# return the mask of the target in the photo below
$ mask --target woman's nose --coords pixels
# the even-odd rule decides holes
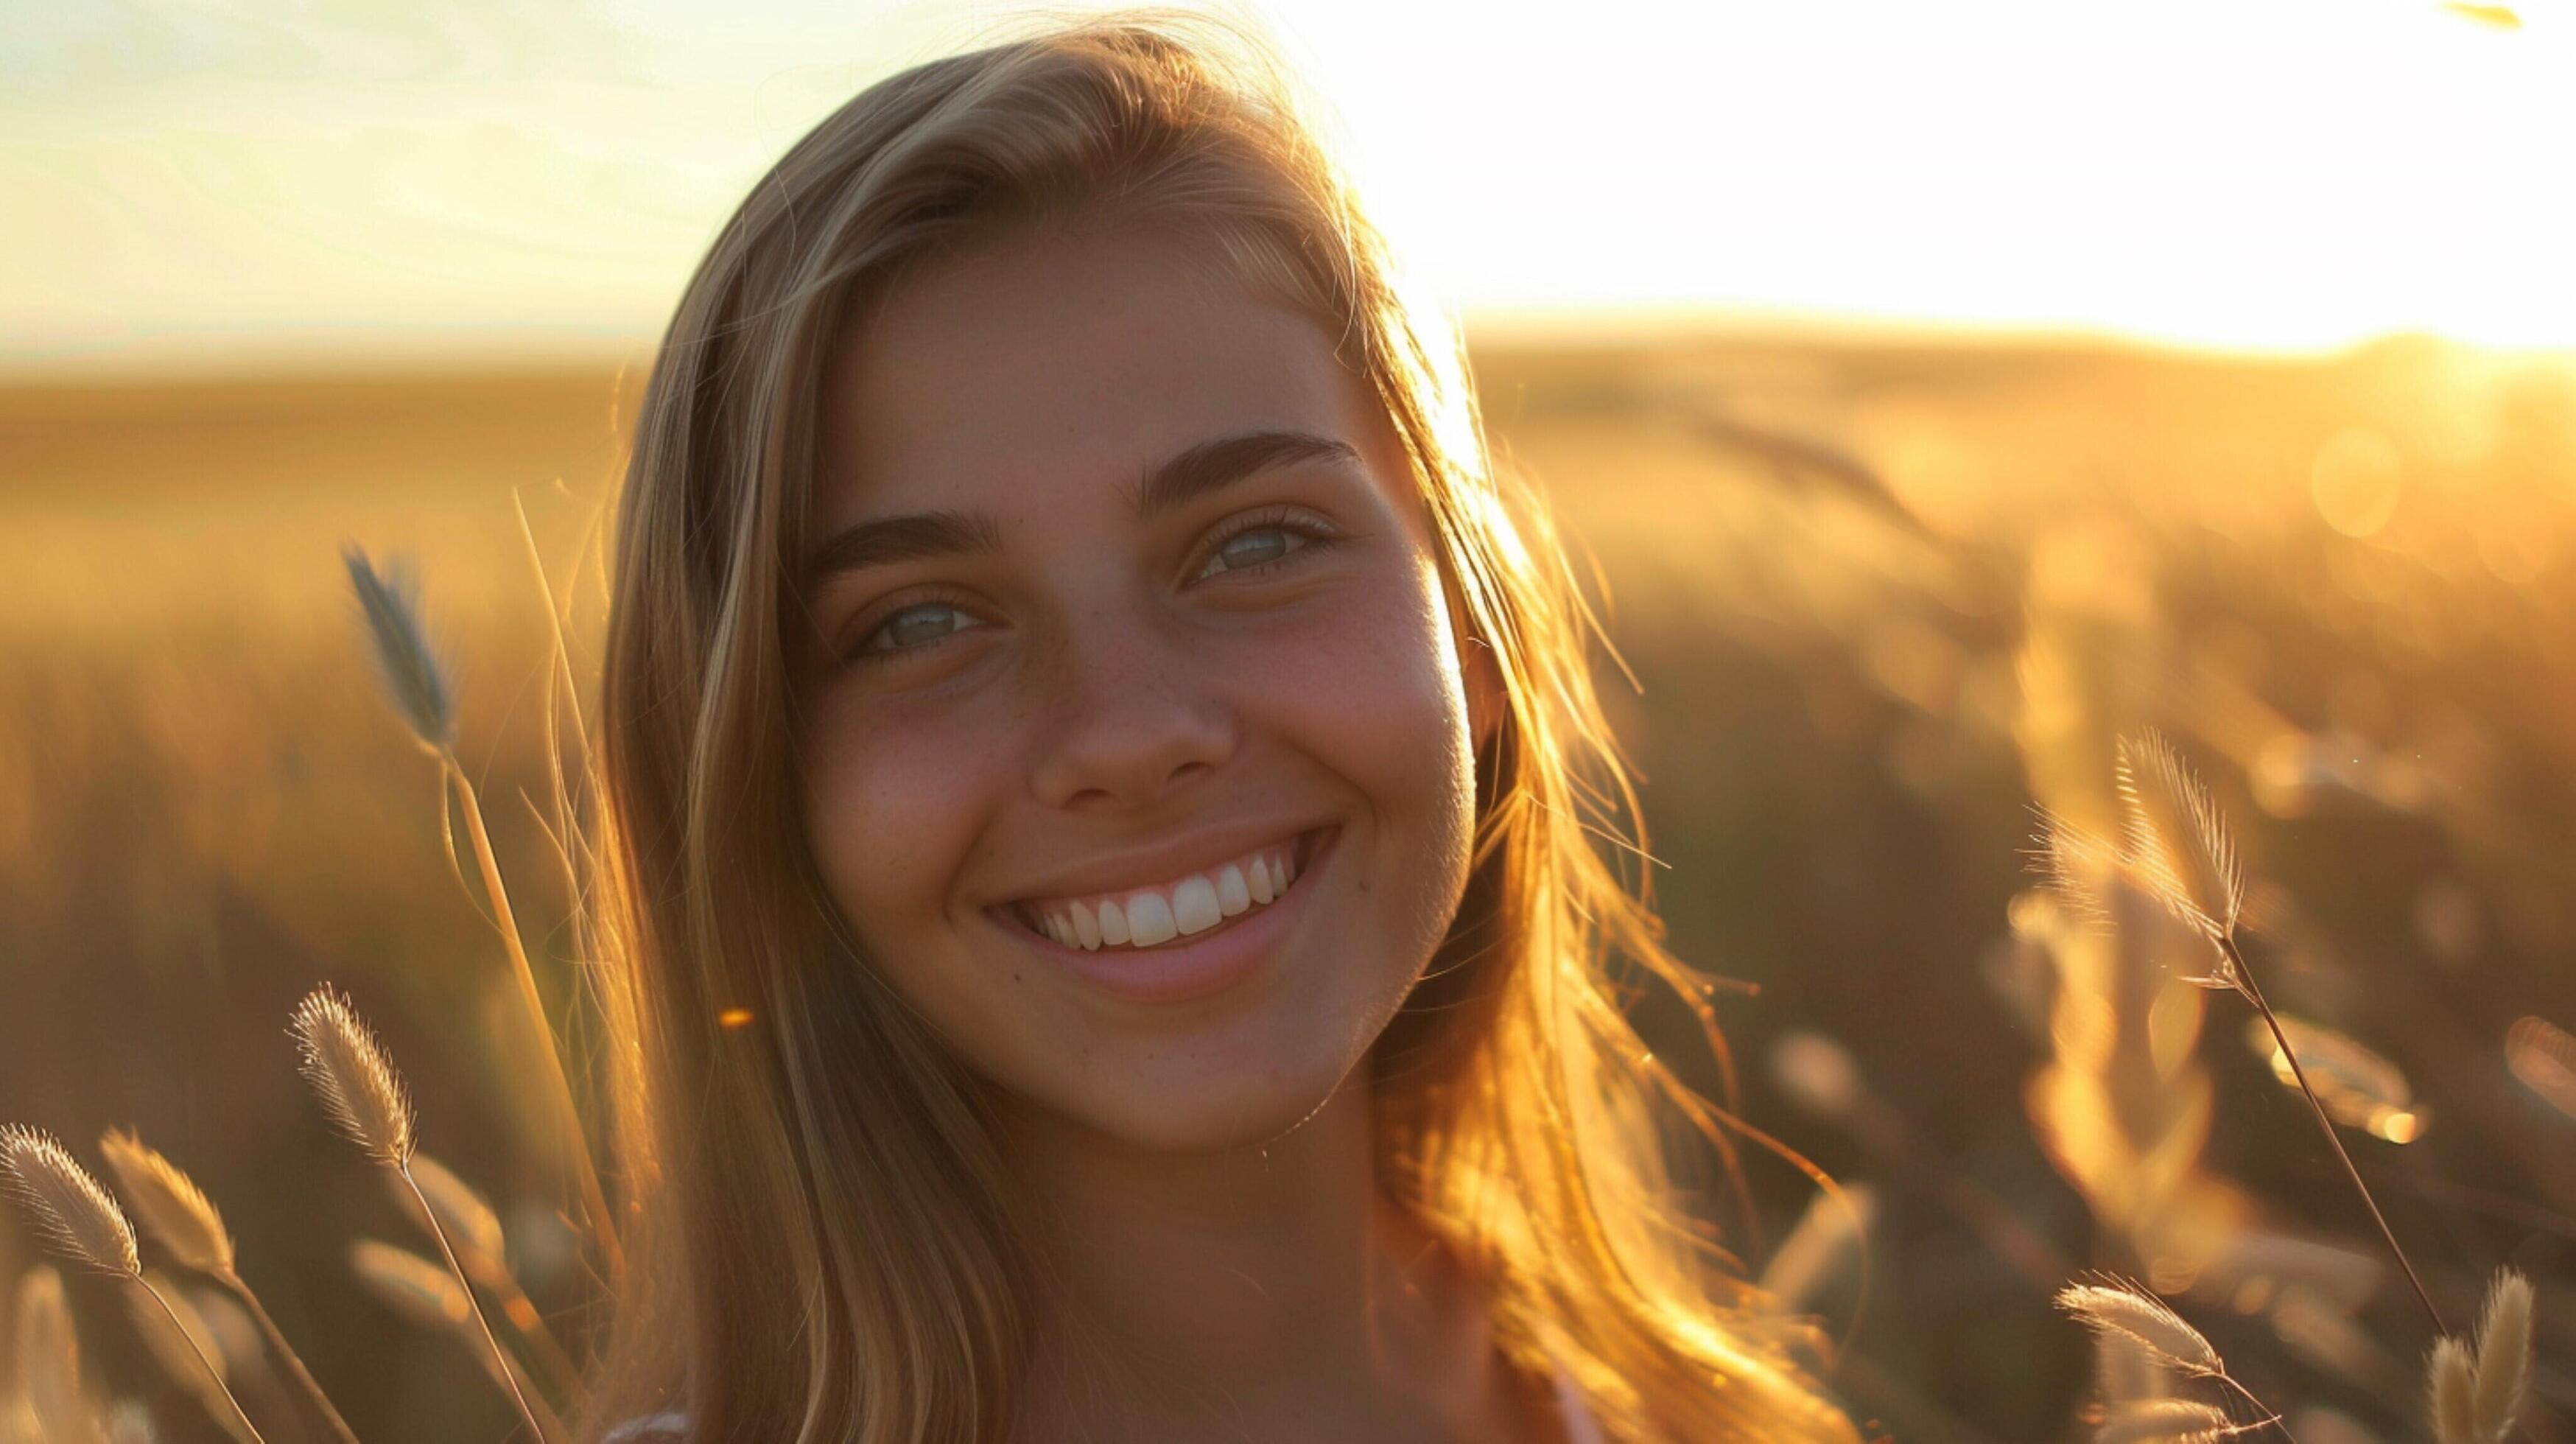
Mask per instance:
[[[1207,657],[1194,654],[1189,635],[1162,618],[1131,613],[1096,615],[1060,633],[1038,673],[1042,679],[1035,702],[1044,720],[1032,783],[1041,802],[1054,807],[1116,810],[1152,806],[1223,766],[1238,746],[1239,730],[1234,711],[1211,685]]]

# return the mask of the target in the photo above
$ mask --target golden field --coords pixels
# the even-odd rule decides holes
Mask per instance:
[[[2032,803],[2110,831],[2115,738],[2158,726],[2208,775],[2257,878],[2247,912],[2265,992],[2302,1033],[2359,1166],[2455,1327],[2503,1263],[2538,1280],[2541,1348],[2531,1440],[2576,1440],[2576,356],[2502,356],[2409,338],[2322,360],[2256,360],[2077,345],[1738,337],[1482,348],[1475,359],[1496,450],[1553,493],[1623,664],[1600,658],[1612,713],[1641,771],[1652,884],[1684,958],[1746,985],[1720,996],[1748,1118],[1872,1197],[1866,1282],[1822,1215],[1773,1279],[1836,1332],[1858,1320],[1838,1380],[1857,1411],[1906,1441],[2082,1439],[2094,1351],[2049,1297],[2080,1269],[2115,1269],[2164,1291],[2306,1440],[2415,1438],[2426,1323],[2238,998],[2189,986],[2195,943],[2138,908],[2083,926],[2031,874]],[[339,560],[343,541],[412,557],[460,698],[460,757],[477,778],[549,1001],[575,1016],[565,880],[543,831],[548,576],[569,612],[576,671],[594,657],[600,516],[637,386],[602,370],[390,375],[0,389],[0,1117],[52,1128],[86,1156],[102,1129],[129,1124],[203,1183],[241,1239],[242,1270],[364,1437],[384,1441],[500,1436],[508,1410],[461,1344],[419,1336],[348,1277],[354,1240],[417,1241],[393,1198],[319,1119],[282,1031],[294,1001],[323,978],[350,989],[412,1077],[426,1147],[496,1201],[527,1290],[576,1343],[589,1321],[504,956],[442,850],[438,776],[380,697]],[[109,1288],[74,1277],[71,1303],[109,1390],[150,1403],[167,1438],[220,1437],[139,1349]],[[1798,1171],[1755,1155],[1746,1166],[1766,1231],[1731,1239],[1759,1268],[1810,1203]],[[253,1415],[277,1411],[279,1382],[245,1360],[235,1381]],[[0,1283],[33,1260],[32,1241],[0,1224]],[[1669,1004],[1646,1000],[1652,1035],[1684,1050]]]

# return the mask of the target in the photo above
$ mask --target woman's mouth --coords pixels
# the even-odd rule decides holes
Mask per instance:
[[[1148,886],[1077,896],[1020,900],[1006,909],[1022,926],[1068,948],[1091,952],[1144,951],[1180,940],[1196,941],[1256,915],[1285,896],[1334,830],[1320,827],[1250,851],[1197,872]]]

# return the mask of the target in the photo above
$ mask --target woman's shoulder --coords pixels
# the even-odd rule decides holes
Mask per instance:
[[[1584,1399],[1574,1379],[1562,1364],[1557,1364],[1553,1377],[1553,1392],[1567,1444],[1605,1444],[1606,1437],[1598,1420]]]
[[[685,1438],[688,1428],[687,1415],[678,1411],[666,1411],[624,1422],[602,1436],[601,1444],[648,1444]]]
[[[1568,1444],[1605,1444],[1605,1434],[1570,1374],[1561,1365],[1554,1371],[1553,1392]],[[667,1411],[624,1422],[603,1435],[601,1444],[645,1444],[685,1438],[688,1427],[687,1415],[678,1411]]]

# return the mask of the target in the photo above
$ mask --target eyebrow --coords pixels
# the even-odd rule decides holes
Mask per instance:
[[[1128,496],[1140,517],[1150,519],[1272,468],[1318,459],[1358,464],[1360,454],[1347,442],[1307,432],[1264,430],[1210,440],[1190,447],[1149,470]],[[877,566],[956,555],[987,554],[1001,549],[1002,528],[988,512],[938,510],[869,520],[837,532],[810,551],[803,571],[809,586],[841,574]]]

